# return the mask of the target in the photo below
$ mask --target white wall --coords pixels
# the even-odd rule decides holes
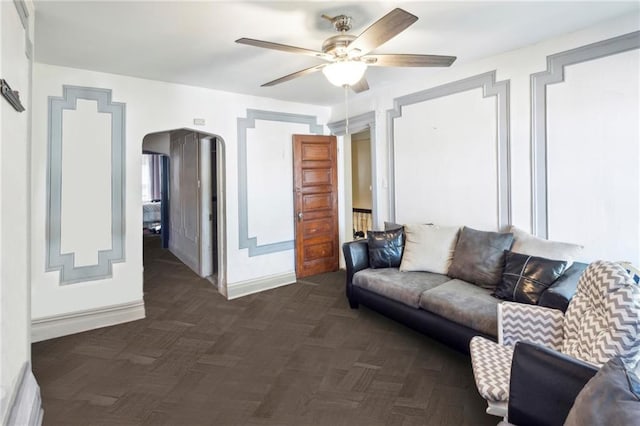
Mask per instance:
[[[455,63],[451,68],[426,72],[424,80],[413,80],[372,90],[351,98],[349,108],[351,117],[374,110],[376,115],[376,155],[379,225],[389,217],[389,173],[387,111],[393,108],[394,98],[495,70],[497,81],[510,80],[510,114],[512,223],[529,231],[532,227],[531,176],[531,151],[530,74],[546,70],[546,56],[636,31],[640,28],[640,18],[635,14],[608,21],[584,30],[555,38],[521,49],[469,63]],[[608,103],[614,96],[604,99],[611,108],[599,108],[601,100],[584,100],[594,107],[590,113],[600,114],[599,118],[592,126],[610,122],[602,129],[611,132],[610,124],[620,121],[637,125],[637,113],[634,106],[630,109],[618,102]],[[574,228],[566,235],[552,227],[562,219],[566,226],[567,218],[581,214],[585,211],[567,203],[558,203],[552,200],[559,213],[552,213],[550,218],[552,229],[550,237],[579,242],[578,231]],[[591,251],[594,245],[600,246],[604,239],[616,240],[600,232],[596,241],[586,239],[582,242],[590,247],[585,253],[587,257],[600,257],[616,259],[622,258],[640,262],[636,248],[628,248],[626,253],[616,252],[610,243],[606,251]],[[592,138],[586,146],[613,147],[616,152],[624,151],[637,162],[638,137],[633,135],[633,130],[625,129],[624,147],[616,147],[613,141],[596,141]],[[621,77],[620,71],[597,79],[592,85],[603,89],[595,94],[619,91],[620,86],[612,81]],[[405,183],[404,196],[411,193],[417,196],[423,191],[424,181],[429,176],[426,170],[415,170],[417,174],[413,183]],[[453,113],[442,122],[451,125],[466,126],[469,107],[461,101],[456,103],[462,114]],[[600,218],[611,224],[616,222],[619,208],[602,207],[605,215]],[[332,108],[332,122],[344,119],[344,105],[338,104]],[[633,208],[639,197],[631,183],[626,206]],[[552,198],[561,196],[557,189],[564,185],[569,188],[568,180],[559,180],[550,189]],[[637,76],[639,72],[637,66],[627,60],[625,66],[628,72]],[[569,173],[580,172],[579,167],[564,160],[563,165]],[[638,100],[638,96],[631,85],[626,87],[629,95],[624,102],[629,106],[629,97]],[[570,81],[566,87],[558,87],[558,91],[579,93]],[[632,182],[637,171],[637,166],[622,178],[626,182]],[[639,237],[631,226],[628,239],[637,241]],[[596,215],[588,215],[592,227],[600,227],[602,223],[593,221]],[[568,130],[578,136],[579,126],[574,122]],[[596,76],[597,65],[588,68],[589,78]],[[560,169],[552,159],[550,163],[552,174]],[[555,108],[568,108],[558,104],[550,104],[552,114]],[[570,149],[571,145],[558,145],[555,149]],[[612,180],[608,179],[598,186],[611,185]],[[397,210],[399,217],[411,213]],[[633,213],[625,215],[625,221],[630,221]],[[594,149],[588,148],[588,155],[594,156]],[[589,120],[588,116],[581,116],[582,123]],[[396,199],[399,206],[407,199]],[[556,102],[552,91],[550,102]],[[630,75],[624,75],[625,82],[630,79]],[[619,136],[619,131],[608,133]],[[560,155],[552,150],[549,155]],[[473,185],[467,194],[472,195]],[[561,157],[556,157],[559,162],[563,161]],[[406,157],[400,161],[408,161]]]
[[[396,221],[400,223],[434,223],[451,226],[463,224],[479,229],[498,230],[497,215],[498,196],[497,191],[496,98],[483,98],[482,89],[479,88],[404,107],[402,116],[395,121],[395,151]]]
[[[23,365],[30,360],[30,305],[29,282],[29,181],[30,177],[29,158],[30,153],[29,128],[31,109],[30,62],[25,53],[25,32],[13,2],[0,3],[0,31],[1,37],[0,74],[10,85],[12,89],[20,92],[20,98],[27,111],[20,113],[16,112],[4,98],[0,98],[0,285],[0,357],[0,423],[5,424],[9,409],[8,405],[15,393]],[[31,14],[30,23],[32,28],[33,7],[28,3]]]
[[[574,241],[585,246],[585,257],[592,259],[603,257],[613,260],[624,260],[640,264],[640,107],[640,49],[566,67],[565,83],[549,86],[547,92],[547,116],[549,235],[551,239]]]
[[[226,232],[226,282],[228,288],[294,270],[292,251],[249,257],[246,249],[239,249],[238,236],[237,117],[246,117],[248,108],[317,116],[318,123],[326,123],[330,112],[329,108],[291,103],[200,88],[42,64],[35,64],[34,99],[32,206],[32,232],[33,319],[131,302],[142,299],[142,251],[141,206],[140,168],[143,138],[149,133],[182,128],[190,128],[194,117],[205,118],[207,124],[199,128],[202,132],[219,135],[225,144],[226,182],[224,193],[226,200]],[[126,262],[113,264],[113,277],[109,279],[59,286],[57,272],[45,272],[45,237],[47,142],[47,96],[61,96],[63,84],[111,89],[114,102],[126,102]],[[256,172],[249,170],[249,179],[271,178],[284,172],[279,168],[261,168]],[[254,207],[268,214],[272,208],[280,208],[268,203]],[[286,143],[291,144],[290,131]],[[290,216],[283,219],[289,223]]]

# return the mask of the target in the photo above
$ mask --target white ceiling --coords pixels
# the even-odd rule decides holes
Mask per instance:
[[[425,2],[352,1],[312,2],[247,2],[123,1],[119,2],[81,1],[36,1],[36,61],[46,63],[185,84],[292,101],[324,105],[340,103],[344,95],[341,89],[330,85],[320,72],[272,87],[262,88],[260,84],[322,62],[316,58],[236,44],[234,40],[243,36],[319,50],[324,39],[335,34],[330,23],[319,16],[324,13],[330,15],[346,14],[353,17],[354,27],[351,32],[356,35],[395,7],[400,7],[419,17],[419,21],[378,49],[374,53],[407,53],[453,55],[458,57],[457,64],[522,47],[554,36],[585,28],[595,23],[640,10],[640,1],[621,2]],[[366,75],[372,91],[401,79],[425,77],[439,69],[370,68]]]

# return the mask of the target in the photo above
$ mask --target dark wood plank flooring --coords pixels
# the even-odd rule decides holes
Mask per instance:
[[[42,391],[45,425],[436,425],[495,425],[499,419],[484,414],[485,404],[474,387],[469,358],[365,308],[350,310],[344,295],[344,271],[302,279],[296,284],[227,302],[207,280],[200,279],[167,251],[160,249],[158,237],[145,237],[145,278],[144,285],[147,319],[33,344],[33,369]]]

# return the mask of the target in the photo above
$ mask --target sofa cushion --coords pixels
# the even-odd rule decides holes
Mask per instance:
[[[447,274],[457,240],[459,231],[459,227],[447,227],[434,225],[412,224],[408,224],[404,226],[405,238],[405,247],[400,267],[400,271],[423,271],[441,274]]]
[[[548,240],[536,237],[512,225],[510,232],[514,234],[514,242],[511,250],[515,252],[550,259],[566,261],[568,269],[583,250],[583,246],[567,243]]]
[[[631,371],[627,370],[620,357],[614,357],[606,363],[586,385],[578,395],[566,419],[565,426],[577,426],[590,425],[594,426],[621,425],[630,425],[637,424],[640,420],[640,379]]]
[[[491,291],[458,279],[454,279],[421,294],[419,306],[424,309],[450,320],[488,335],[497,336],[497,306],[501,301],[491,296]]]
[[[493,296],[500,298],[500,299],[536,305],[541,295],[541,294],[557,280],[562,275],[566,268],[567,261],[554,260],[511,252],[506,252],[506,257],[504,270],[501,282],[497,286]]]
[[[367,231],[369,258],[369,266],[372,268],[381,268],[398,267],[401,261],[404,247],[404,233],[402,229],[398,229],[387,231]]]
[[[513,234],[509,233],[486,232],[464,227],[460,233],[448,274],[449,276],[473,283],[485,288],[493,290],[501,280],[504,264],[504,251],[510,249],[513,241]]]
[[[360,287],[412,307],[418,308],[421,295],[424,291],[440,285],[450,280],[448,276],[424,272],[401,272],[396,268],[388,268],[384,269],[365,269],[356,273],[353,278],[353,285]]]

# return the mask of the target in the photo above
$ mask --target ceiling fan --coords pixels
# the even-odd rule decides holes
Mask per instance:
[[[322,18],[329,20],[340,34],[330,37],[323,42],[321,51],[314,50],[248,38],[241,38],[235,41],[242,44],[317,57],[328,62],[295,72],[266,83],[261,87],[272,86],[322,70],[329,81],[336,86],[349,86],[357,93],[370,89],[364,76],[367,66],[398,67],[448,67],[456,60],[455,56],[409,54],[368,54],[373,50],[397,35],[417,21],[418,17],[400,8],[396,8],[370,26],[358,36],[347,34],[351,27],[351,17],[344,15],[332,17],[322,14]]]

